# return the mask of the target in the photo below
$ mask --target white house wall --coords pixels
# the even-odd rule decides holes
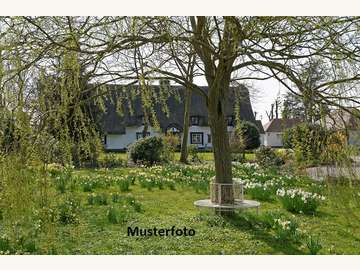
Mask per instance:
[[[282,139],[282,133],[276,132],[266,132],[264,138],[264,144],[265,146],[274,147],[281,147],[283,146]]]
[[[260,144],[261,146],[265,145],[264,142],[265,138],[265,134],[260,134],[260,139],[259,137],[260,141]]]
[[[143,126],[134,126],[130,127],[126,127],[126,134],[108,134],[106,137],[106,143],[105,148],[109,150],[118,150],[128,148],[132,143],[136,141],[136,134],[143,131]],[[188,145],[192,144],[191,143],[191,133],[195,132],[203,134],[203,144],[195,144],[201,148],[212,148],[212,137],[210,144],[208,141],[208,137],[211,133],[209,126],[190,126],[189,129],[188,141]],[[161,134],[149,127],[150,136],[156,136]],[[232,131],[234,128],[228,125],[228,132]]]
[[[208,143],[208,135],[210,135],[211,134],[210,127],[206,126],[190,126],[189,129],[188,141],[187,142],[189,146],[191,143],[191,133],[195,132],[199,132],[203,133],[203,144],[197,144],[198,147],[206,147],[204,148],[212,147],[212,143]]]
[[[126,133],[124,134],[108,134],[106,138],[106,143],[105,148],[108,149],[114,149],[112,150],[128,148],[131,144],[137,140],[136,135],[138,132],[142,132],[144,127],[142,126],[129,126],[131,127],[126,127]],[[160,135],[156,131],[150,127],[149,128],[150,136]]]

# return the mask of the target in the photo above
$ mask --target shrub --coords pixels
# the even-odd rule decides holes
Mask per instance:
[[[64,225],[71,224],[75,224],[79,223],[79,218],[78,216],[80,208],[80,204],[79,200],[72,198],[67,198],[63,203],[59,205],[58,209],[59,215],[59,222]]]
[[[278,195],[282,204],[284,208],[291,212],[297,213],[314,214],[321,201],[325,200],[325,197],[320,195],[316,193],[307,192],[300,189],[289,189],[287,190],[283,189],[279,189],[276,194]]]
[[[321,154],[320,158],[322,163],[331,164],[345,164],[349,166],[352,162],[351,156],[357,155],[354,150],[347,146],[347,135],[343,132],[333,132],[328,135],[325,142],[324,148]]]
[[[130,152],[129,150],[130,157],[134,163],[141,163],[147,165],[153,165],[160,162],[164,161],[164,154],[163,156],[164,149],[164,145],[163,141],[161,137],[148,137],[140,139],[136,142],[130,147]]]
[[[199,155],[199,153],[198,149],[196,145],[189,145],[188,148],[189,158],[191,162],[200,162],[202,161]]]
[[[320,250],[322,249],[322,246],[318,238],[311,236],[309,236],[306,242],[306,246],[308,247],[310,255],[317,255]]]
[[[121,159],[118,154],[112,153],[105,153],[103,158],[99,160],[99,166],[104,168],[108,168],[125,167],[126,165],[126,161]]]
[[[269,147],[262,146],[257,150],[255,151],[255,155],[257,163],[262,166],[266,167],[273,166],[279,166],[283,164],[284,164],[284,162],[280,157],[276,155],[275,151]]]
[[[245,146],[245,150],[251,150],[259,147],[260,145],[260,134],[258,129],[253,123],[246,121],[241,121],[240,127],[242,131],[242,135],[243,135]]]
[[[164,145],[164,156],[166,156],[168,160],[174,160],[175,158],[175,152],[178,148],[180,144],[180,137],[177,135],[171,134],[167,134],[162,137]]]
[[[295,152],[295,158],[298,163],[303,163],[307,165],[315,165],[320,159],[321,154],[324,150],[329,132],[323,127],[316,124],[312,124],[304,123],[296,126],[290,129],[284,131],[283,136],[283,141],[284,145],[288,148],[292,148]]]

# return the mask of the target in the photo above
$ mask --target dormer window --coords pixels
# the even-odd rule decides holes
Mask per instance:
[[[229,115],[228,117],[227,115],[227,125],[230,126],[234,126],[234,116],[233,115]]]
[[[200,120],[199,122],[199,116],[191,116],[190,119],[191,125],[195,126],[199,125]]]

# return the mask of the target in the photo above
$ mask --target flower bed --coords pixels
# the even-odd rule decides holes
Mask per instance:
[[[300,213],[311,214],[315,213],[317,208],[320,204],[320,202],[325,200],[325,197],[320,195],[316,193],[307,192],[300,189],[290,189],[286,190],[283,188],[277,190],[276,194],[277,194],[282,204],[288,211],[296,213]]]

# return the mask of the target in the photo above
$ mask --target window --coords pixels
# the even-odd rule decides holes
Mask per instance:
[[[229,126],[233,126],[234,124],[234,116],[232,115],[228,116],[227,117],[227,125]]]
[[[104,135],[104,141],[103,142],[105,146],[107,143],[107,135]]]
[[[203,133],[201,132],[191,132],[190,135],[190,141],[191,139],[190,143],[193,144],[203,144]]]
[[[213,143],[211,141],[212,137],[211,139],[211,134],[206,135],[208,136],[208,143]]]
[[[138,140],[142,138],[143,138],[143,132],[136,132],[136,140]],[[146,134],[146,138],[148,136],[150,136],[150,132],[147,132]]]
[[[277,133],[276,135],[278,139],[281,139],[282,135],[282,133]]]
[[[191,125],[199,125],[199,117],[197,116],[191,116],[190,119]]]

